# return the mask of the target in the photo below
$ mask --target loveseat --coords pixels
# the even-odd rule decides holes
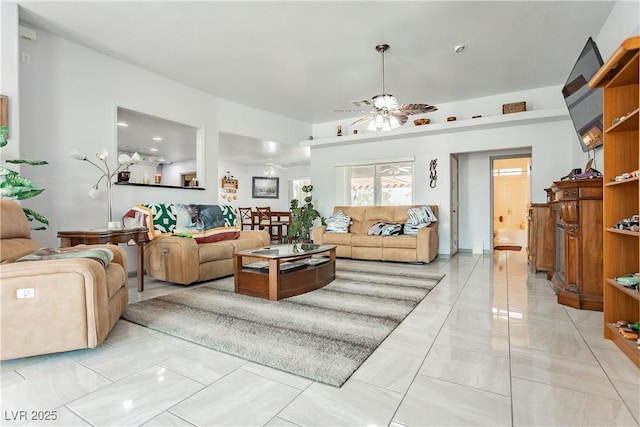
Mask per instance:
[[[116,245],[96,245],[65,248],[60,251],[49,250],[49,254],[40,256],[43,260],[17,261],[26,256],[33,256],[34,252],[44,252],[39,243],[31,238],[30,226],[20,205],[13,201],[5,199],[0,201],[0,326],[1,336],[0,359],[4,360],[85,348],[93,348],[102,343],[119,318],[128,303],[128,286],[126,253]],[[85,257],[58,259],[46,259],[79,254],[79,249],[105,250],[113,256],[106,265],[94,259]]]
[[[348,232],[327,232],[327,226],[314,227],[314,244],[333,244],[337,246],[336,251],[337,257],[371,260],[429,263],[437,256],[438,246],[438,238],[437,221],[433,221],[427,225],[418,229],[417,234],[413,235],[402,234],[396,235],[370,235],[369,230],[375,229],[374,225],[381,223],[404,226],[409,220],[408,209],[420,207],[420,205],[409,206],[336,206],[333,211],[334,215],[341,211],[349,218]],[[438,214],[438,207],[434,205],[428,205],[435,218]]]
[[[145,245],[144,251],[146,274],[156,279],[184,285],[233,275],[233,252],[269,246],[270,242],[270,234],[262,230],[240,230],[237,213],[232,206],[225,205],[144,204],[135,206],[124,215],[122,224],[126,227],[144,226],[149,228],[148,241]],[[252,262],[256,259],[246,258],[246,262]]]

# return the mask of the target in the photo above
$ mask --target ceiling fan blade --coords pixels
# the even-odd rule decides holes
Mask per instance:
[[[393,111],[390,111],[391,116],[392,115],[399,121],[400,125],[404,125],[407,122],[409,114],[402,110],[397,110]]]
[[[366,113],[373,113],[369,110],[343,110],[335,109],[332,111],[337,112],[349,112]]]
[[[401,104],[398,109],[398,110],[403,112],[408,115],[420,114],[435,111],[438,109],[436,107],[428,104]]]
[[[356,120],[349,125],[352,126],[371,120],[373,116],[372,115],[368,115]]]

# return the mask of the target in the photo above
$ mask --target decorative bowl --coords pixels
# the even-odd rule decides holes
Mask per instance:
[[[424,124],[428,124],[432,121],[428,118],[418,118],[420,119],[416,119],[413,121],[415,126],[426,125]]]

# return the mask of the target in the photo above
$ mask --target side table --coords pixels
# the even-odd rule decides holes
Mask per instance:
[[[61,239],[61,247],[65,247],[74,246],[80,244],[115,244],[126,243],[132,240],[137,244],[137,290],[140,292],[144,290],[144,244],[147,240],[148,228],[143,228],[117,229],[93,229],[66,231],[59,231],[57,237]]]

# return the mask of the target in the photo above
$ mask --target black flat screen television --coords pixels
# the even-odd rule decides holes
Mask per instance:
[[[572,121],[584,153],[603,144],[603,95],[602,88],[589,89],[588,83],[604,63],[595,42],[589,37],[570,73],[562,90],[563,95]]]

